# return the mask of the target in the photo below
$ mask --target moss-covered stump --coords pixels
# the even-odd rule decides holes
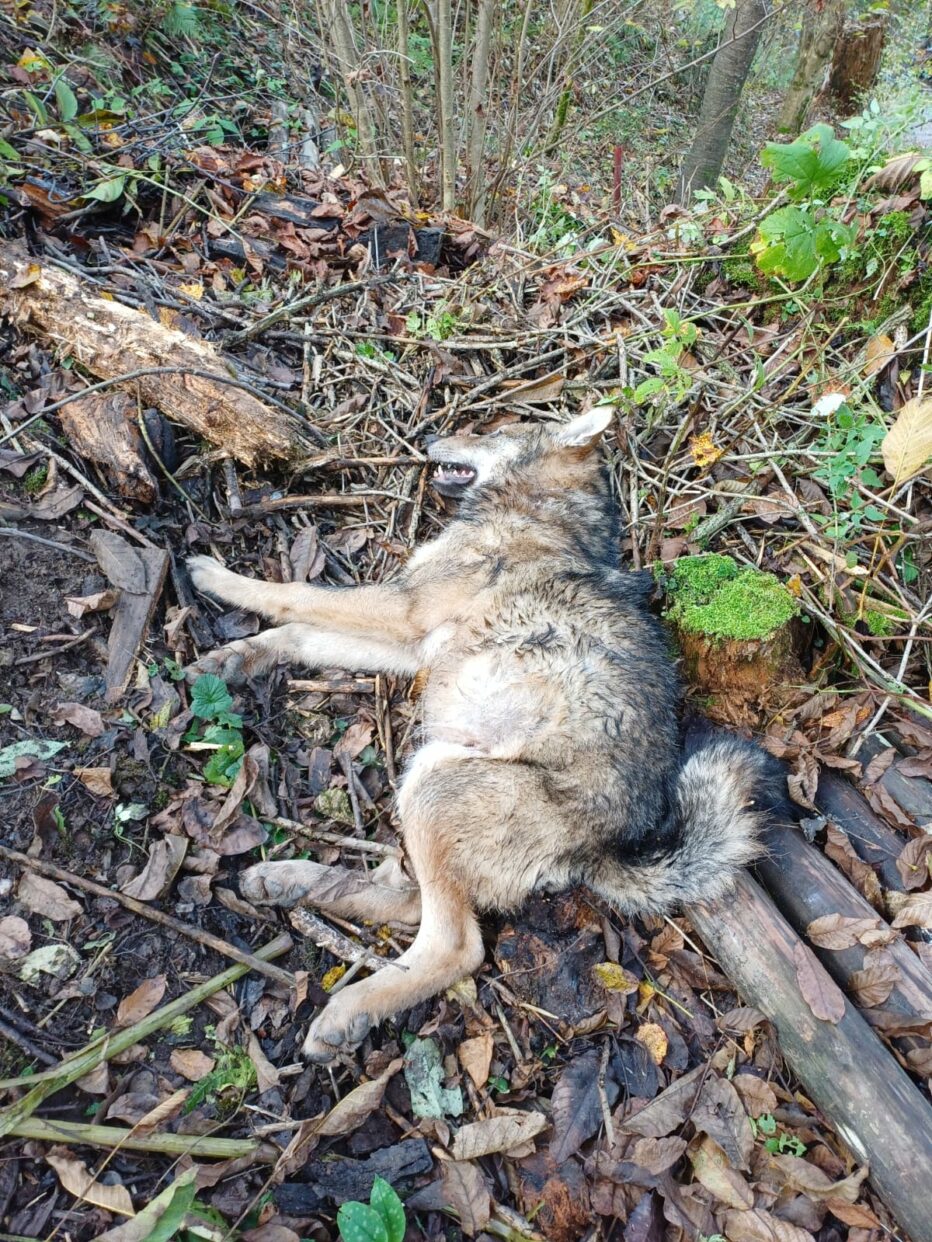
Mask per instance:
[[[733,722],[745,715],[752,704],[771,703],[783,697],[783,692],[804,678],[797,654],[799,643],[798,602],[775,575],[739,565],[730,557],[716,554],[681,558],[674,566],[668,586],[670,604],[666,615],[679,640],[687,681],[697,694],[709,699],[710,713]]]

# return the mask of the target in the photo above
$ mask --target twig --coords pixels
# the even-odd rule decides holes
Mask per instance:
[[[58,1062],[55,1057],[36,1045],[32,1041],[8,1023],[0,1019],[0,1035],[17,1046],[28,1056],[36,1059],[47,1065],[54,1065]]]
[[[121,892],[73,874],[45,860],[33,858],[0,844],[0,857],[43,875],[102,897],[113,899],[139,915],[168,928],[249,968],[254,969],[289,988],[294,988],[294,977],[292,973],[274,965],[256,955],[241,950],[209,932],[188,924]]]
[[[365,853],[390,857],[400,857],[402,853],[400,848],[382,843],[335,833],[296,821],[280,817],[267,817],[262,821],[293,832],[309,840],[356,850]]]
[[[7,536],[32,542],[55,549],[57,551],[65,552],[91,563],[96,564],[96,558],[83,550],[62,542],[48,539],[10,526],[0,526],[0,536]]]
[[[39,1074],[0,1081],[0,1091],[24,1085],[31,1088],[22,1098],[0,1112],[0,1137],[25,1121],[45,1099],[73,1083],[116,1055],[160,1030],[217,992],[241,978],[250,969],[247,965],[236,964],[150,1014],[139,1022],[120,1031],[105,1033],[52,1069]],[[256,956],[265,962],[288,951],[294,946],[290,935],[282,934],[258,951]]]
[[[371,954],[369,947],[356,943],[305,907],[297,907],[288,913],[291,924],[299,933],[344,961],[355,963],[368,958],[364,964],[373,969],[380,969],[392,963]]]
[[[13,666],[21,666],[55,656],[62,652],[72,649],[82,644],[98,632],[95,627],[68,641],[63,643],[53,651],[41,651],[17,658],[13,662]]]
[[[291,318],[299,311],[305,311],[334,299],[370,290],[389,283],[397,283],[407,275],[406,273],[392,273],[361,281],[349,282],[344,284],[325,288],[316,293],[282,305],[261,319],[237,332],[229,334],[224,341],[225,348],[229,348],[242,343],[261,333],[283,319]]]
[[[62,1142],[75,1145],[88,1145],[156,1153],[166,1155],[224,1160],[250,1157],[259,1163],[273,1163],[281,1153],[275,1146],[254,1141],[185,1134],[162,1133],[156,1134],[137,1133],[131,1129],[30,1117],[6,1131],[11,1136],[47,1142]]]

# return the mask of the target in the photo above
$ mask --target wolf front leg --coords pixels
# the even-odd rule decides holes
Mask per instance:
[[[258,613],[280,624],[299,623],[316,629],[349,635],[382,637],[403,643],[415,642],[424,635],[417,633],[411,617],[411,594],[399,585],[370,585],[346,588],[330,588],[310,584],[266,582],[236,574],[209,557],[196,555],[186,564],[197,589],[233,605]]]
[[[230,684],[237,684],[248,678],[259,676],[279,662],[292,662],[311,668],[340,668],[355,672],[382,672],[413,676],[422,663],[416,645],[386,638],[324,631],[305,624],[293,623],[271,629],[252,637],[232,642],[201,657],[188,671],[190,678],[206,672],[217,674]]]

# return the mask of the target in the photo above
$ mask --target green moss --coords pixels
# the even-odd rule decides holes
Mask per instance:
[[[715,554],[682,558],[674,565],[670,587],[672,603],[667,616],[682,629],[720,639],[759,640],[768,638],[798,613],[798,605],[788,590],[774,575],[746,567],[739,567],[731,557]]]
[[[48,468],[47,464],[43,464],[36,467],[26,474],[23,485],[28,495],[36,495],[46,483],[48,476]]]
[[[886,614],[870,609],[865,609],[862,613],[852,612],[843,615],[842,620],[848,625],[853,627],[858,621],[862,621],[871,635],[878,637],[886,637],[894,635],[897,631],[898,625],[896,619]]]
[[[749,258],[736,257],[727,259],[722,263],[722,275],[733,285],[746,287],[750,289],[760,288],[765,283],[754,264]]]

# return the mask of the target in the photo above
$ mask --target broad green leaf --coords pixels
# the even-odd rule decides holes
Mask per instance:
[[[0,138],[0,156],[8,160],[18,161],[21,158],[16,149],[7,142]]]
[[[386,1231],[388,1242],[403,1242],[406,1228],[405,1214],[401,1200],[391,1185],[384,1178],[376,1177],[370,1196],[370,1205],[380,1216]]]
[[[834,262],[840,257],[841,247],[851,240],[852,233],[848,227],[833,219],[817,219],[812,212],[800,207],[788,206],[770,214],[759,226],[758,236],[750,247],[762,272],[783,277],[792,282],[803,281],[813,274],[824,262]]]
[[[357,1202],[344,1203],[339,1209],[337,1219],[340,1235],[344,1242],[389,1242],[389,1237],[381,1216],[370,1206]]]
[[[78,112],[78,101],[68,82],[62,76],[55,81],[54,89],[60,120],[66,123],[74,119]]]
[[[799,199],[814,197],[834,184],[840,169],[850,158],[850,146],[834,137],[832,127],[819,123],[791,143],[767,143],[762,153],[761,161],[764,166],[773,169],[774,181],[791,183],[790,191],[793,197]]]
[[[120,198],[124,191],[126,178],[123,174],[100,182],[92,189],[83,194],[84,198],[96,200],[107,203],[113,202]]]
[[[41,761],[49,759],[66,747],[67,743],[63,742],[36,738],[19,741],[0,749],[0,779],[8,778],[13,775],[16,769],[16,760],[22,757],[31,757]]]
[[[195,1184],[196,1167],[180,1174],[174,1182],[136,1216],[137,1223],[157,1205],[160,1211],[153,1223],[153,1227],[146,1235],[142,1242],[168,1242],[177,1233],[193,1203],[198,1189]]]
[[[219,714],[229,712],[233,705],[233,700],[223,680],[214,674],[201,674],[193,684],[191,694],[191,708],[194,715],[206,720],[215,719]]]
[[[49,117],[48,112],[43,102],[36,97],[32,92],[27,90],[23,92],[23,96],[30,110],[41,125],[48,125],[49,121]]]

